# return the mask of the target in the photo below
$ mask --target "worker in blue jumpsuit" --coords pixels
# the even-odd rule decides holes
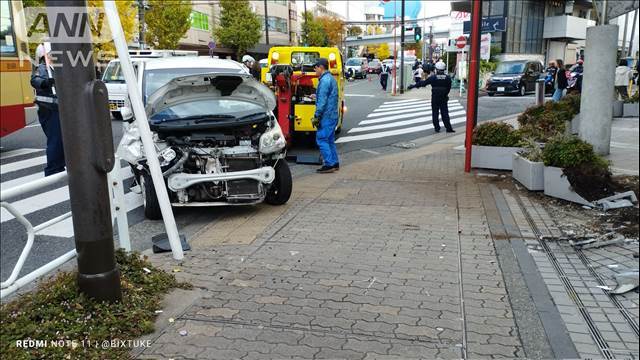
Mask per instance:
[[[439,115],[440,113],[442,116],[442,121],[445,127],[447,133],[451,133],[455,132],[451,126],[448,108],[448,95],[451,89],[452,82],[450,76],[446,74],[446,65],[441,60],[435,64],[436,72],[425,80],[419,81],[415,84],[410,85],[408,89],[423,87],[428,85],[432,86],[431,106],[432,110],[432,121],[435,132],[440,132]]]
[[[339,116],[338,107],[338,90],[337,83],[332,74],[328,71],[329,67],[328,61],[324,58],[320,58],[313,67],[318,77],[318,83],[315,96],[316,108],[312,122],[316,128],[316,141],[321,153],[323,161],[323,166],[316,171],[320,173],[331,173],[339,170],[339,160],[335,142],[335,131],[338,121]]]
[[[44,58],[49,56],[51,49],[50,43],[45,43],[38,46],[36,50],[36,57],[39,63],[31,78],[31,84],[36,92],[35,101],[38,106],[38,118],[47,139],[46,153],[47,163],[44,170],[46,176],[65,171],[65,160],[63,147],[57,96],[55,94],[54,86],[53,69],[46,63],[50,62]]]

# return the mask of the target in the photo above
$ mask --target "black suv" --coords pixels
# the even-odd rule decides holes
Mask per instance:
[[[523,96],[530,91],[535,91],[535,81],[539,78],[543,71],[543,67],[542,63],[538,61],[520,60],[508,61],[499,63],[495,71],[487,82],[486,89],[490,97],[497,93],[506,94],[516,94]]]

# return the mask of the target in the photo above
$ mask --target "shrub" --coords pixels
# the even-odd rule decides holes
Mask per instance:
[[[520,146],[522,139],[521,133],[508,124],[499,122],[488,122],[481,124],[474,129],[473,136],[473,145],[490,146],[515,147]]]
[[[638,103],[639,101],[639,97],[640,91],[637,91],[637,92],[627,99],[624,100],[624,103]]]
[[[608,161],[594,153],[592,145],[582,140],[575,136],[555,136],[546,144],[542,152],[543,161],[546,166],[551,166],[563,168],[588,167],[608,171]]]
[[[0,351],[6,359],[31,358],[56,359],[105,359],[128,358],[129,348],[124,347],[104,348],[97,346],[106,340],[133,340],[154,330],[155,311],[159,309],[162,296],[174,287],[187,288],[191,285],[177,282],[174,276],[154,267],[139,255],[118,250],[116,254],[122,291],[122,301],[111,303],[94,301],[79,293],[77,283],[77,275],[70,272],[63,272],[41,283],[38,289],[23,295],[0,307]],[[25,339],[56,341],[75,341],[76,348],[72,345],[59,347],[54,346],[27,348],[16,347],[16,341]]]
[[[530,138],[525,138],[522,142],[523,149],[519,152],[519,155],[533,162],[543,162],[542,155],[542,149],[541,145]]]
[[[527,109],[518,117],[518,122],[523,136],[532,138],[538,141],[544,142],[556,135],[564,133],[566,129],[566,122],[571,121],[580,110],[580,95],[568,95],[558,102],[549,101],[544,104],[531,107]]]

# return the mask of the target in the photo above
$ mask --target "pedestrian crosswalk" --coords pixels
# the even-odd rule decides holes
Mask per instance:
[[[351,129],[343,136],[337,139],[335,143],[345,143],[403,135],[408,134],[412,134],[433,129],[432,118],[432,111],[430,101],[423,99],[405,99],[385,102],[379,106],[366,116],[366,118],[360,121],[357,126]],[[452,126],[465,122],[466,116],[466,112],[464,108],[458,100],[450,100],[448,103],[450,117]]]
[[[0,191],[4,191],[44,177],[43,169],[46,163],[46,157],[43,149],[18,149],[0,153],[0,158],[2,162],[0,166]],[[69,189],[64,181],[44,189],[16,199],[11,199],[11,204],[35,226],[69,211]],[[142,206],[142,196],[130,191],[126,185],[132,182],[133,176],[130,166],[124,162],[121,162],[120,174],[125,184],[125,201],[128,212],[134,211]],[[62,237],[73,237],[73,226],[72,219],[69,218],[39,232],[38,234]],[[13,221],[18,221],[3,207],[0,211],[0,223],[3,227]]]

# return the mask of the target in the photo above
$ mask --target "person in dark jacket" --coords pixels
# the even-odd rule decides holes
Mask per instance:
[[[435,73],[427,78],[409,86],[409,89],[423,87],[431,84],[432,89],[431,103],[432,113],[432,120],[435,132],[440,132],[439,113],[442,115],[442,121],[446,129],[447,134],[455,132],[450,123],[448,107],[449,94],[452,82],[450,76],[446,74],[446,65],[441,61],[435,64]]]
[[[35,102],[38,106],[38,118],[47,139],[47,145],[46,152],[47,162],[44,172],[46,177],[65,170],[65,162],[58,106],[58,100],[55,91],[55,82],[53,76],[53,70],[49,63],[49,55],[51,48],[50,43],[45,43],[38,46],[36,50],[36,58],[40,62],[32,75],[30,83],[36,92]]]
[[[389,75],[390,70],[388,65],[387,64],[383,62],[381,66],[380,79],[380,84],[382,88],[382,90],[386,92],[387,91],[387,87]]]
[[[563,63],[562,59],[557,59],[556,64],[557,70],[555,74],[554,85],[554,92],[552,98],[553,101],[558,102],[563,97],[568,84],[566,74],[566,70]]]

